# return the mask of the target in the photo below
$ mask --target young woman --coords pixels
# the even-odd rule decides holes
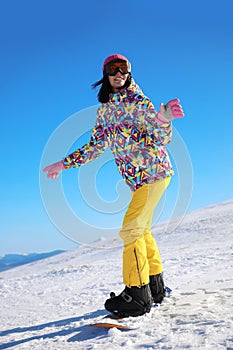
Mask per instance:
[[[104,152],[106,148],[110,147],[113,154],[119,171],[126,183],[132,189],[132,198],[124,218],[120,234],[124,243],[123,258],[123,281],[125,288],[117,297],[113,292],[105,303],[105,309],[120,316],[138,316],[150,311],[153,302],[161,303],[165,295],[165,289],[162,273],[163,269],[159,251],[154,238],[151,233],[151,228],[154,209],[169,184],[173,171],[165,146],[171,141],[172,128],[171,121],[184,115],[178,99],[171,100],[166,105],[160,104],[160,108],[157,113],[152,103],[143,93],[133,80],[131,72],[131,64],[127,58],[117,53],[106,58],[102,67],[103,78],[92,86],[96,87],[101,85],[97,98],[102,105],[98,108],[96,124],[92,131],[90,142],[57,163],[47,166],[44,170],[49,178],[56,179],[61,171],[72,167],[78,167],[96,158]]]

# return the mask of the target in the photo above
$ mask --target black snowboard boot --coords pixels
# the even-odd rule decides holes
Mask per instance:
[[[150,289],[149,284],[141,287],[134,286],[130,288],[126,287],[120,295],[116,296],[113,292],[110,294],[111,298],[106,300],[105,305],[106,310],[120,317],[136,316],[140,316],[146,313],[149,313],[153,302]]]
[[[162,303],[163,299],[164,298],[166,294],[166,290],[164,284],[163,278],[163,274],[161,273],[156,275],[150,276],[150,287],[152,296],[154,303]]]

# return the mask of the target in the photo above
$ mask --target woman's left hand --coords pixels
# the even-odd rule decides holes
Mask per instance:
[[[171,122],[173,119],[178,118],[182,118],[184,115],[184,111],[183,113],[182,106],[179,104],[180,100],[178,99],[172,99],[174,100],[170,100],[166,105],[160,104],[160,109],[158,113],[158,117],[159,119],[163,119],[168,122]]]

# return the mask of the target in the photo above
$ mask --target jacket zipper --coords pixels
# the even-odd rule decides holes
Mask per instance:
[[[140,283],[140,287],[142,287],[142,279],[141,278],[139,266],[138,259],[136,251],[136,248],[134,248],[134,253],[136,261],[137,269]]]

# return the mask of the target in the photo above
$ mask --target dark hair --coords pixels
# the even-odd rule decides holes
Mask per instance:
[[[98,101],[102,103],[105,103],[109,101],[109,96],[112,92],[113,94],[111,83],[110,85],[109,79],[107,74],[105,74],[102,79],[93,84],[92,83],[92,88],[94,89],[98,86],[102,84],[98,93]],[[128,73],[128,76],[124,85],[122,88],[127,88],[130,86],[132,79],[131,73]]]

